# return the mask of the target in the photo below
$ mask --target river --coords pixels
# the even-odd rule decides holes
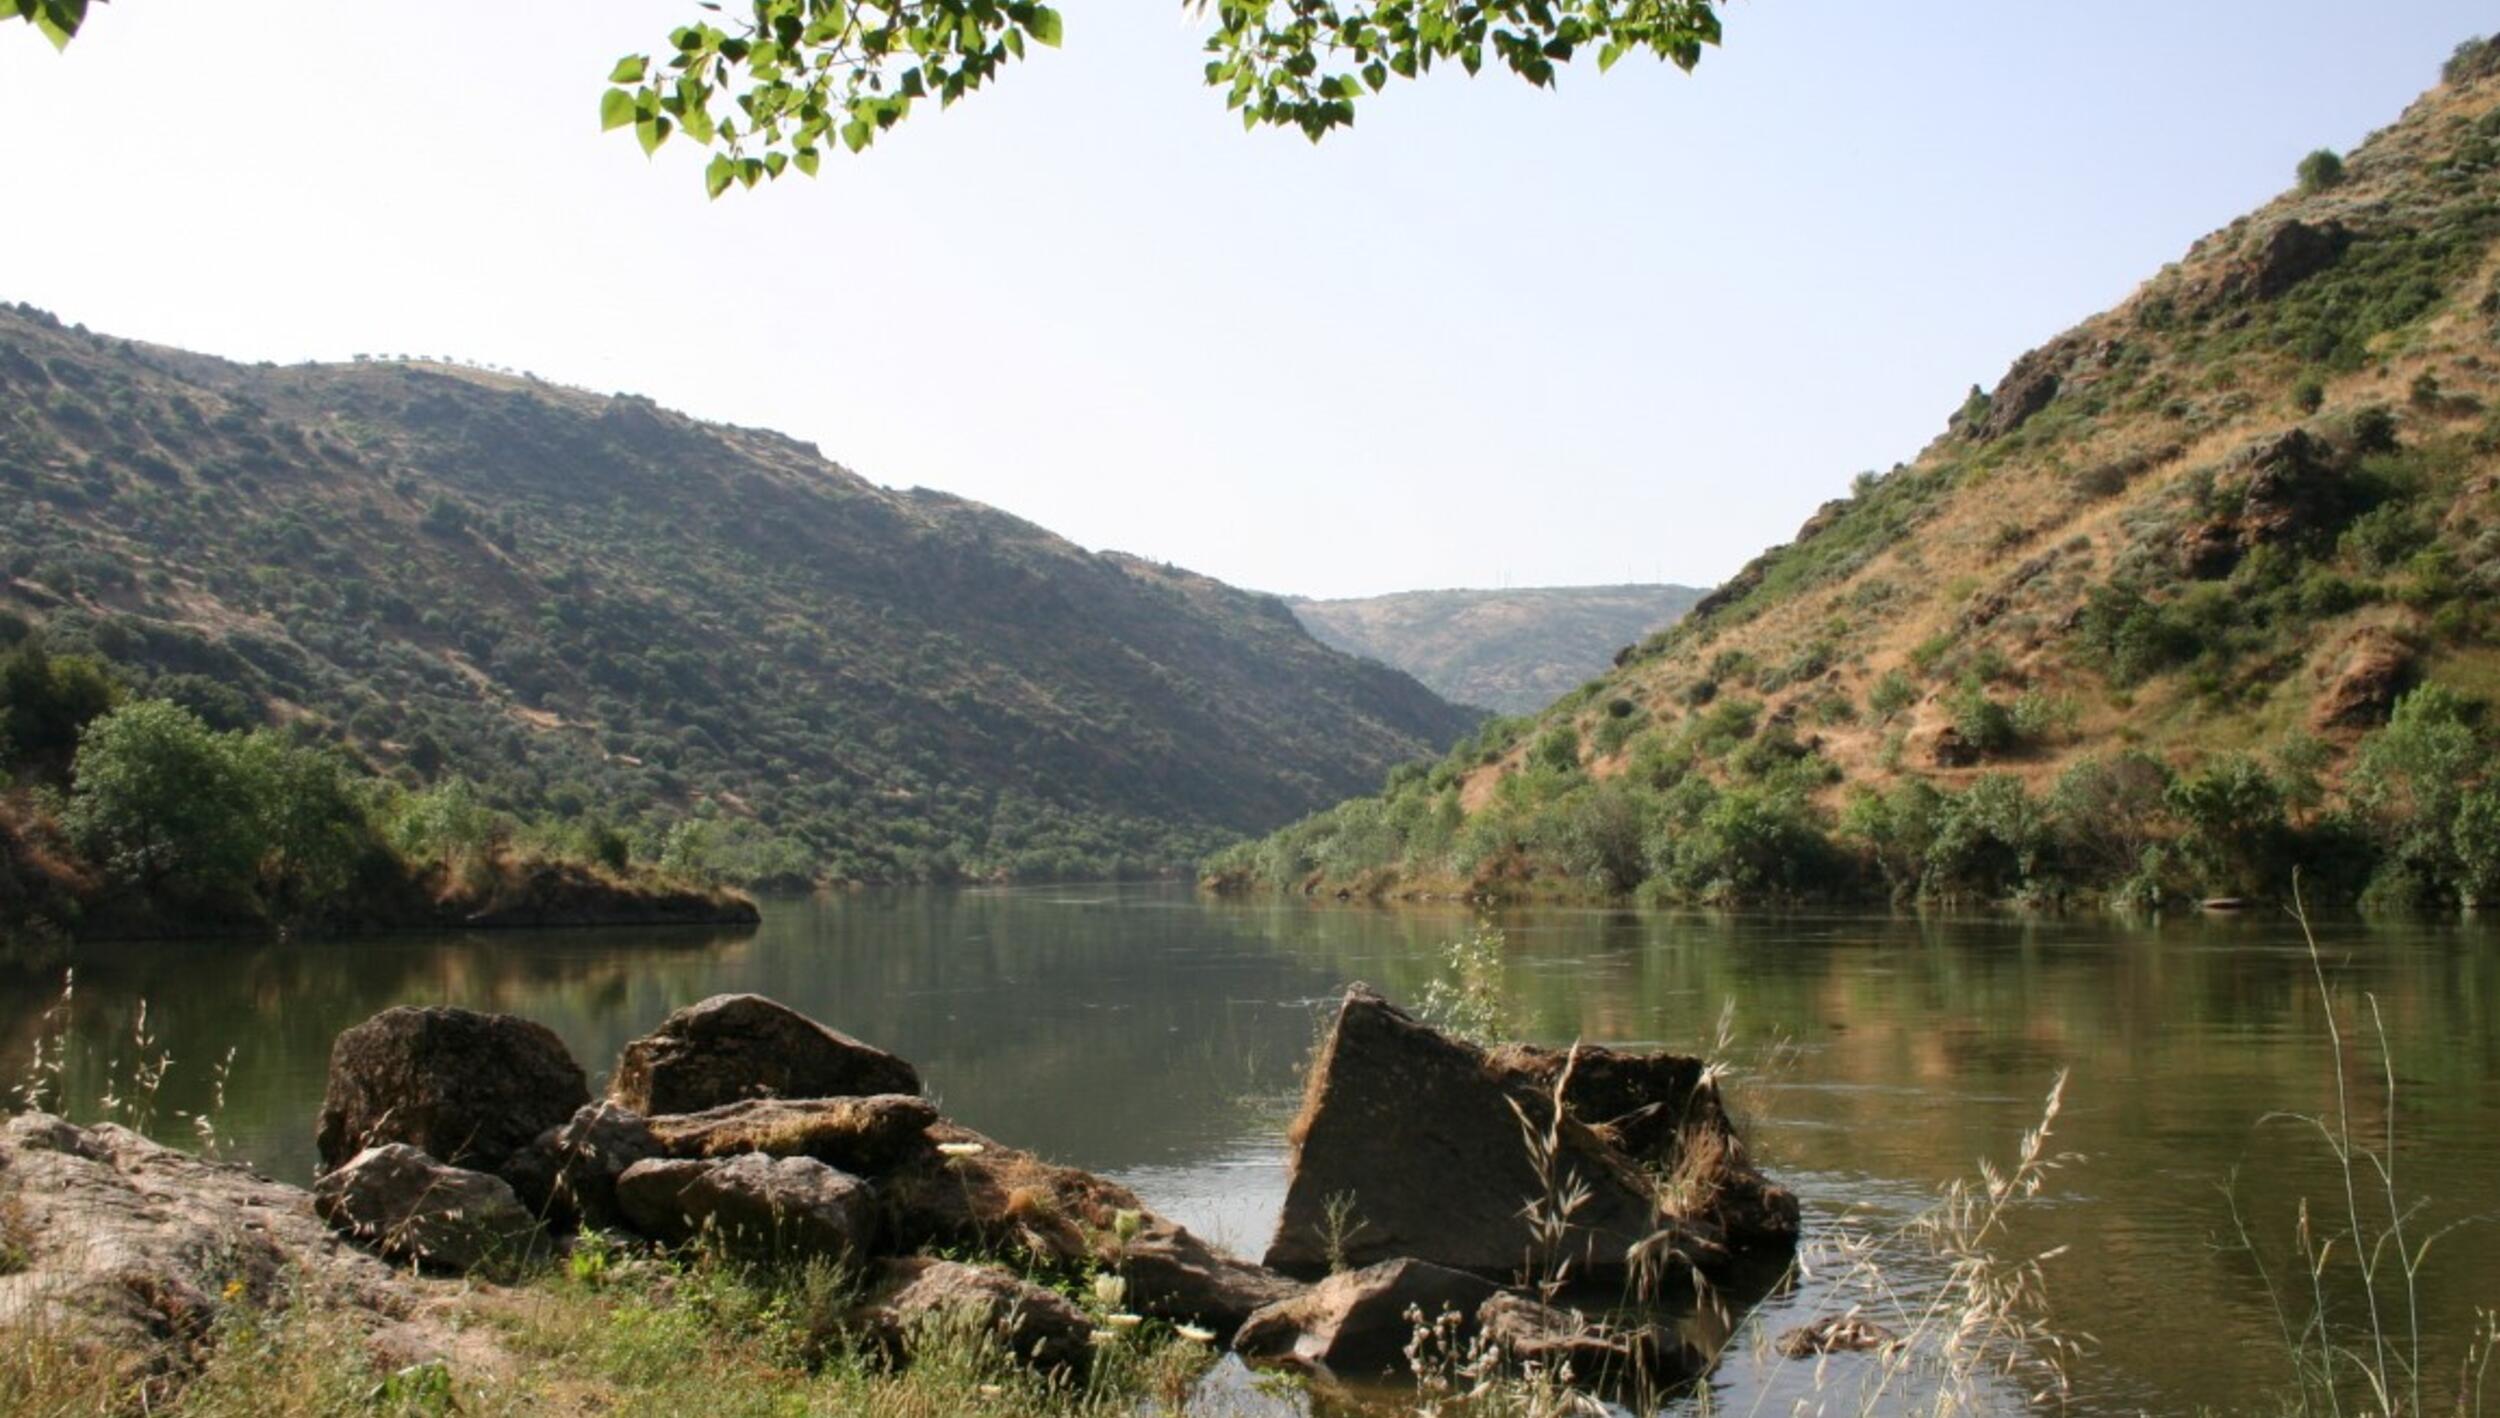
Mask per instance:
[[[2080,1154],[2016,1208],[1990,1248],[2006,1258],[2064,1249],[2042,1264],[2052,1329],[2082,1346],[2068,1362],[2072,1410],[2091,1415],[2258,1410],[2290,1370],[2264,1274],[2289,1288],[2299,1202],[2340,1217],[2344,1177],[2316,1132],[2283,1115],[2332,1115],[2342,1089],[2357,1141],[2391,1156],[2414,1238],[2445,1227],[2414,1288],[2436,1393],[2451,1393],[2476,1306],[2499,1306],[2500,1061],[2500,932],[2482,924],[2324,921],[2317,930],[2346,1053],[2339,1072],[2316,969],[2296,924],[2277,911],[2144,922],[1532,908],[1502,912],[1499,989],[1514,1032],[1539,1041],[1705,1049],[1732,1018],[1732,1091],[1765,1168],[1802,1194],[1813,1233],[1888,1235],[1986,1156],[2007,1163],[2061,1070],[2070,1078],[2049,1151]],[[1282,1130],[1327,1007],[1353,979],[1413,1001],[1475,922],[1463,909],[1207,899],[1177,886],[902,891],[768,903],[761,930],[525,933],[322,942],[92,947],[80,952],[63,1087],[86,1116],[108,1095],[130,1101],[138,1013],[171,1066],[152,1100],[154,1132],[189,1138],[207,1121],[220,1148],[287,1180],[307,1181],[328,1044],[338,1030],[395,1003],[450,1003],[527,1015],[554,1027],[594,1076],[669,1010],[724,990],[762,992],[913,1060],[949,1114],[1004,1140],[1125,1181],[1174,1217],[1253,1257],[1264,1247],[1283,1191]],[[1849,1359],[1820,1376],[1741,1337],[1713,1381],[1711,1412],[1855,1411]],[[58,971],[0,967],[0,1084],[14,1083],[61,990]],[[1758,1313],[1765,1334],[1846,1303],[1829,1266]],[[1915,1304],[1944,1268],[1923,1246],[1889,1247],[1892,1281]],[[2394,1143],[2373,1018],[2392,1042]],[[2343,1285],[2327,1291],[2341,1321],[2357,1320],[2368,1298]]]

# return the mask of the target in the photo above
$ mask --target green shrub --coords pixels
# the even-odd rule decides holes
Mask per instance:
[[[1918,687],[1907,675],[1896,669],[1883,675],[1872,688],[1869,697],[1869,708],[1879,724],[1887,724],[1916,703],[1919,697]]]
[[[2345,178],[2345,165],[2340,155],[2330,149],[2321,148],[2310,153],[2301,160],[2297,168],[2299,190],[2305,195],[2315,194],[2339,185]]]

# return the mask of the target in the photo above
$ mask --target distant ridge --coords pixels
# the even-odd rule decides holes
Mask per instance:
[[[1392,764],[1441,750],[1478,720],[1401,673],[1325,648],[1277,600],[1136,557],[1092,554],[1018,517],[946,494],[879,488],[784,435],[697,422],[636,397],[603,397],[477,367],[406,360],[258,367],[92,334],[25,307],[0,310],[0,634],[38,625],[58,650],[99,652],[144,685],[227,722],[281,724],[411,781],[472,777],[492,804],[530,815],[596,815],[631,825],[648,851],[694,820],[731,878],[779,883],[1099,875],[1169,870],[1239,833],[1264,830],[1377,781]]]
[[[1616,651],[1669,626],[1705,594],[1703,587],[1631,584],[1506,590],[1421,590],[1366,598],[1290,600],[1295,613],[1313,634],[1331,646],[1405,670],[1447,699],[1511,714],[1532,712],[1607,669]]]

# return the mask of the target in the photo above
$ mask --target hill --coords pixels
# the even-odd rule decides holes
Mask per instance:
[[[1535,711],[1604,669],[1618,651],[1669,625],[1703,596],[1705,590],[1671,585],[1619,585],[1508,590],[1427,590],[1353,599],[1287,601],[1305,628],[1330,646],[1404,670],[1447,699],[1511,714]]]
[[[1015,516],[940,493],[883,489],[776,433],[701,423],[633,397],[604,397],[478,369],[402,360],[254,367],[92,334],[21,306],[0,316],[0,609],[39,627],[55,652],[100,654],[141,693],[172,696],[223,729],[275,724],[415,784],[465,775],[495,809],[624,823],[643,855],[671,854],[737,880],[779,882],[1105,874],[1164,868],[1358,790],[1395,762],[1442,748],[1477,721],[1405,676],[1312,641],[1280,601],[1130,556],[1089,553]]]
[[[2500,45],[2461,47],[2439,86],[2347,158],[2313,154],[2293,191],[2202,241],[2119,305],[2023,356],[1991,390],[1975,389],[1916,459],[1857,483],[1619,667],[1528,720],[1499,723],[1439,763],[1400,769],[1387,788],[1211,863],[1216,878],[1376,892],[1639,892],[1682,900],[1879,895],[2031,899],[2282,894],[2302,867],[2310,892],[2397,902],[2500,900],[2500,807],[2487,702],[2500,683],[2494,612],[2500,559]]]

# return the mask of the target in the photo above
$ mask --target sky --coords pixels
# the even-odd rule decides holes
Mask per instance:
[[[1726,43],[1690,75],[1640,60],[1567,69],[1556,92],[1453,72],[1393,87],[1318,147],[1283,130],[1248,134],[1199,79],[1198,28],[1174,0],[1063,0],[1067,39],[950,110],[923,109],[861,157],[828,157],[823,175],[705,200],[697,150],[674,141],[652,159],[594,118],[608,67],[700,13],[693,0],[440,0],[393,6],[337,0],[111,0],[63,55],[22,24],[0,24],[0,292],[105,332],[247,360],[342,360],[360,351],[455,356],[800,437],[876,483],[938,488],[998,505],[1068,536],[1287,594],[1722,579],[1866,470],[1913,457],[1974,383],[1993,384],[2013,357],[2122,297],[2201,236],[2282,190],[2310,149],[2351,147],[2427,87],[2455,43],[2500,21],[2461,0],[1929,0],[1730,0]]]

